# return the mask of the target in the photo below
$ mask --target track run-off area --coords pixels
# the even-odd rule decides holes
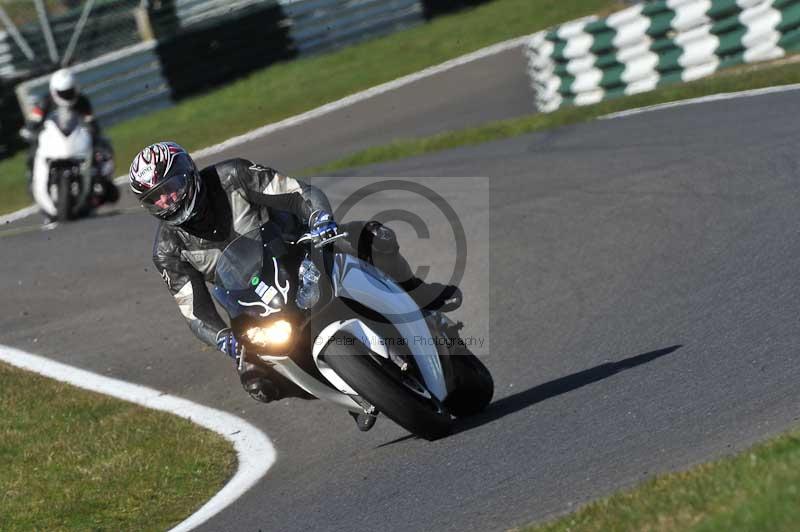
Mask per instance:
[[[794,354],[800,332],[796,314],[800,253],[794,243],[800,222],[796,116],[800,109],[800,92],[786,92],[651,111],[342,173],[365,176],[487,176],[491,184],[490,204],[475,202],[468,188],[450,191],[447,201],[475,209],[475,219],[489,219],[489,227],[478,227],[464,219],[468,239],[489,239],[489,300],[469,298],[478,289],[465,278],[465,306],[454,315],[468,326],[489,313],[491,354],[484,359],[496,379],[496,399],[485,414],[460,425],[456,434],[434,443],[407,438],[404,431],[383,418],[370,433],[359,433],[348,416],[332,406],[294,399],[263,407],[244,395],[231,362],[195,341],[149,261],[155,222],[126,198],[121,214],[102,216],[41,233],[27,219],[2,229],[0,342],[104,375],[141,384],[234,414],[268,433],[278,457],[269,473],[240,499],[198,529],[211,531],[306,530],[503,530],[563,512],[651,476],[721,456],[795,425],[798,417],[800,374]],[[242,155],[289,172],[316,162],[303,160],[302,140],[334,152],[349,123],[353,139],[365,139],[376,130],[357,125],[379,122],[381,109],[391,115],[409,94],[396,121],[399,137],[442,115],[453,121],[447,128],[470,126],[458,109],[470,96],[443,98],[436,108],[414,111],[414,96],[403,91],[382,106],[376,98],[347,109],[348,117],[325,127],[315,119],[275,136],[262,137],[213,157]],[[481,106],[481,121],[530,112],[522,98],[513,105],[492,89],[497,106]],[[335,176],[318,181],[336,204],[346,193]],[[431,262],[411,240],[400,243],[412,263]],[[342,152],[367,140],[342,141]],[[521,94],[525,87],[508,83],[509,94]],[[467,65],[446,74],[469,76]],[[509,53],[509,68],[524,60]]]

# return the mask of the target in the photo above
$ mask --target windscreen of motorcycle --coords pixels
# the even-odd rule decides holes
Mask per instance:
[[[73,131],[82,123],[82,117],[76,112],[71,109],[59,107],[55,113],[54,112],[53,120],[56,125],[65,136],[70,136]]]
[[[237,238],[226,247],[216,265],[213,296],[223,306],[232,318],[245,313],[263,317],[279,312],[288,304],[288,293],[290,285],[287,274],[281,270],[280,261],[287,253],[280,231],[276,225],[269,222],[263,226]]]

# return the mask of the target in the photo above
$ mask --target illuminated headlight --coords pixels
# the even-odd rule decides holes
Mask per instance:
[[[278,320],[265,327],[253,327],[246,331],[245,336],[250,342],[256,345],[264,347],[271,347],[280,346],[286,344],[291,337],[292,327],[288,321],[282,320]]]

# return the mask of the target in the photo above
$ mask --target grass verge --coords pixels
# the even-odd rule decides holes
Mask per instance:
[[[590,504],[574,513],[547,524],[521,529],[527,532],[555,532],[560,531],[605,532],[610,530],[727,532],[732,531],[796,531],[800,522],[800,432],[796,431],[755,447],[744,453],[712,463],[702,465],[685,472],[664,475],[651,480],[634,489]]]
[[[424,138],[400,139],[390,144],[368,148],[327,164],[304,170],[303,175],[318,175],[355,167],[411,157],[462,146],[468,146],[587,121],[608,114],[628,109],[725,92],[733,92],[777,85],[800,83],[800,63],[783,60],[775,63],[740,68],[721,72],[712,77],[689,83],[661,88],[655,91],[608,101],[584,107],[567,107],[549,114],[536,114],[500,121],[462,130],[443,133]]]
[[[616,0],[496,0],[455,14],[437,18],[428,23],[327,54],[313,56],[274,65],[210,93],[183,101],[172,108],[123,123],[107,130],[117,152],[118,167],[123,170],[141,147],[158,140],[169,139],[178,141],[191,150],[202,148],[256,128],[309,110],[329,102],[507,39],[525,35],[567,20],[621,6]],[[30,203],[24,187],[24,157],[19,155],[0,163],[0,213],[14,210]]]
[[[165,530],[183,520],[216,493],[233,472],[236,457],[232,447],[222,438],[185,420],[70,386],[0,364],[0,530]]]

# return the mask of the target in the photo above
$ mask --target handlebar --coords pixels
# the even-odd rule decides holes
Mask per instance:
[[[323,238],[318,235],[307,233],[304,235],[296,242],[297,244],[309,242],[314,244],[314,249],[320,249],[339,240],[349,236],[349,232],[344,232]]]
[[[314,245],[315,249],[319,249],[340,239],[345,238],[350,235],[347,231],[342,233],[339,233],[333,236],[320,241]]]

